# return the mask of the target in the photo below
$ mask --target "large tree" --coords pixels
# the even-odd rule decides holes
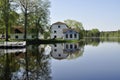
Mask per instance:
[[[75,20],[67,19],[68,20],[64,20],[64,21],[68,26],[69,27],[73,29],[76,29],[78,32],[79,30],[80,38],[83,38],[84,30],[83,26],[81,22]]]
[[[42,33],[44,33],[47,28],[48,30],[49,22],[49,12],[50,2],[47,0],[38,0],[37,5],[36,3],[35,7],[33,11],[35,11],[29,15],[30,19],[30,24],[28,25],[31,25],[35,27],[36,29],[36,34],[37,38],[36,36],[37,40],[39,36],[38,37],[38,33],[44,34]]]
[[[68,19],[63,21],[70,27],[73,28],[75,28],[81,31],[82,30],[84,30],[83,26],[81,22],[74,20]]]
[[[4,28],[6,31],[6,41],[8,41],[8,36],[9,34],[7,33],[10,33],[10,29],[12,25],[15,25],[16,21],[17,20],[19,16],[14,10],[12,6],[12,1],[10,0],[1,0],[0,3],[0,28],[3,29],[2,33],[4,33]]]
[[[38,35],[38,30],[41,30],[41,32],[45,30],[42,28],[44,25],[45,27],[48,22],[49,10],[48,11],[49,4],[50,4],[48,0],[15,0],[17,5],[20,6],[17,8],[21,9],[21,11],[24,15],[24,21],[25,33],[24,38],[26,41],[27,37],[26,38],[27,34],[27,28],[28,26],[32,26],[36,27],[37,33]]]
[[[6,29],[6,41],[8,41],[8,31],[9,23],[9,19],[10,5],[9,0],[3,0],[5,1],[0,1],[0,7],[1,19],[2,17],[1,22],[3,23],[2,26],[5,25]],[[2,19],[3,19],[3,20],[2,21]]]

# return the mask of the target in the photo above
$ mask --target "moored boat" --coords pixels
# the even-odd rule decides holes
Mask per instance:
[[[0,48],[4,49],[8,49],[6,48],[10,49],[13,48],[11,49],[16,48],[24,48],[26,45],[26,41],[21,41],[19,42],[0,42]]]

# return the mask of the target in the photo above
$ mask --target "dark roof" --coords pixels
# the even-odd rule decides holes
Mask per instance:
[[[14,26],[11,28],[11,32],[14,33],[24,33],[24,27],[20,26]]]
[[[78,33],[78,32],[80,32],[75,29],[63,29],[63,33],[64,33],[71,30],[74,31]]]

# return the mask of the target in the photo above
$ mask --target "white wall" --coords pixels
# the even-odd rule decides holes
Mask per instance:
[[[72,34],[72,38],[70,38],[70,34],[68,34],[68,38],[66,38],[66,34],[64,34],[64,39],[67,40],[78,40],[79,38],[79,33],[76,33],[76,37],[75,39],[74,34]]]
[[[67,26],[64,24],[57,24],[59,25],[55,24],[56,25],[52,25],[51,28],[51,39],[53,39],[56,34],[57,38],[63,38],[64,37],[63,33],[63,29],[67,29]],[[57,27],[60,26],[60,28]],[[53,32],[56,31],[56,33]]]
[[[56,59],[63,59],[68,58],[66,57],[70,54],[66,54],[63,52],[64,46],[63,48],[63,44],[57,44],[53,45],[52,43],[51,48],[52,50],[51,55],[51,56]],[[55,47],[55,45],[56,45],[56,46]]]
[[[10,39],[24,39],[24,34],[10,34]],[[34,34],[27,34],[27,39],[34,39],[35,37],[36,36],[32,37]],[[15,37],[18,36],[18,38]]]

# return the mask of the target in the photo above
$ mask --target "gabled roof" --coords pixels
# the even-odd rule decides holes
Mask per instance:
[[[62,22],[55,22],[57,23],[53,23],[50,28],[50,30],[52,26],[55,25],[62,25],[60,24],[65,25],[68,27],[66,23]]]
[[[20,26],[13,26],[11,29],[12,33],[24,33],[24,27]]]
[[[62,24],[67,25],[65,23],[61,22],[57,22],[52,24],[52,25],[56,25],[57,24],[57,25]]]

